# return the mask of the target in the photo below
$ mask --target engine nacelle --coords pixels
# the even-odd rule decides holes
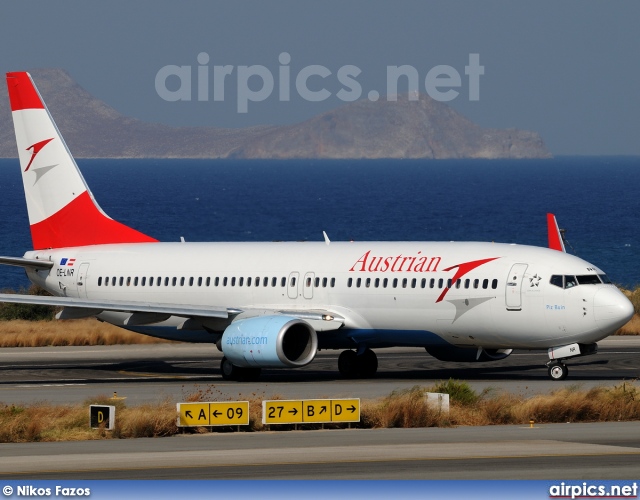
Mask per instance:
[[[463,348],[452,346],[445,347],[433,347],[425,348],[430,355],[441,361],[466,362],[483,362],[501,360],[512,354],[513,349],[495,349],[473,348]]]
[[[310,363],[315,357],[318,345],[316,332],[309,323],[301,319],[288,316],[270,315],[239,320],[234,322],[225,329],[221,341],[221,347],[224,354],[231,363],[239,367],[301,367]]]

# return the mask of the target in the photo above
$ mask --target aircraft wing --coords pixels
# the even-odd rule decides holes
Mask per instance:
[[[90,300],[67,297],[44,296],[13,294],[0,294],[0,302],[42,305],[66,308],[58,319],[67,319],[93,316],[104,311],[110,311],[154,314],[190,318],[194,317],[217,318],[226,319],[242,312],[238,309],[224,308],[178,306],[171,304],[113,300],[109,301]],[[68,313],[76,313],[72,315],[63,313],[69,309]]]
[[[224,324],[223,330],[236,316],[249,317],[257,315],[273,314],[296,317],[307,321],[318,331],[325,331],[339,329],[345,323],[345,318],[333,312],[325,310],[247,310],[235,308],[210,307],[204,306],[193,307],[162,303],[110,300],[112,301],[91,300],[68,297],[45,296],[14,294],[0,294],[0,302],[41,305],[65,308],[56,315],[57,319],[76,319],[94,316],[104,312],[122,312],[131,314],[124,324],[131,326],[156,323],[167,319],[171,316],[183,317],[188,320],[195,320],[198,325],[207,324],[218,330]],[[229,320],[212,324],[206,320]]]

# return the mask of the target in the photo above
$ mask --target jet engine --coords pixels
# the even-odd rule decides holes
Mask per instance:
[[[463,348],[452,346],[444,347],[431,347],[425,348],[430,355],[441,361],[464,362],[482,362],[502,360],[507,357],[512,353],[512,349],[495,349],[473,348]]]
[[[301,367],[310,363],[316,355],[318,343],[316,333],[310,324],[303,320],[288,316],[272,315],[242,319],[234,322],[226,328],[221,339],[221,348],[226,358],[234,365],[238,367]]]

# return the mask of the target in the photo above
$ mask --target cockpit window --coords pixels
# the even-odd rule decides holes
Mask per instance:
[[[564,276],[565,282],[565,289],[571,288],[578,285],[578,283],[575,277],[576,276],[570,276],[566,275]]]
[[[577,278],[579,284],[582,285],[590,285],[601,284],[600,278],[596,275],[578,275]]]
[[[550,280],[550,284],[551,284],[558,287],[563,288],[563,276],[561,275],[552,275]]]
[[[598,276],[602,281],[603,283],[608,284],[612,284],[612,282],[608,277],[607,275],[603,274],[602,274]]]

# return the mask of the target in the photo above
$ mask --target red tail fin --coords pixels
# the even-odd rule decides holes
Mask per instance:
[[[55,248],[114,243],[155,242],[156,240],[108,217],[101,209],[93,197],[76,164],[29,74],[24,72],[7,73],[7,82],[20,161],[34,249]]]

